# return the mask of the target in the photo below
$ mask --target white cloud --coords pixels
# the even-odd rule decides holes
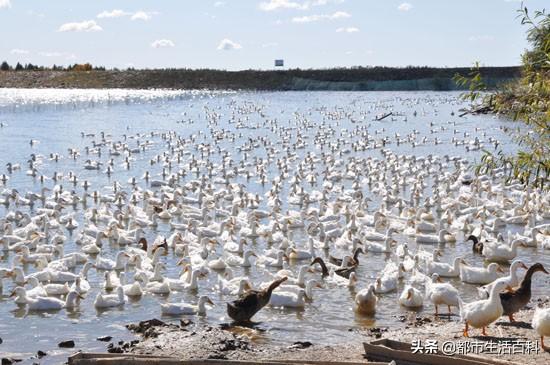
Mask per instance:
[[[76,59],[76,55],[72,53],[65,52],[49,51],[48,51],[37,52],[39,56],[55,58],[64,58],[68,60],[71,60]]]
[[[319,21],[324,20],[333,20],[352,17],[349,13],[341,11],[337,11],[336,13],[330,14],[312,15],[292,18],[292,22],[297,23],[307,23]]]
[[[153,14],[154,13],[150,13],[142,11],[137,11],[139,12],[134,13],[131,18],[133,20],[142,20],[147,21],[151,19]]]
[[[104,11],[101,13],[97,15],[97,18],[117,18],[127,16],[132,14],[119,9],[115,9],[111,11]]]
[[[405,2],[405,3],[400,4],[397,9],[400,11],[406,12],[411,10],[413,7],[413,5]]]
[[[341,33],[341,32],[352,33],[359,32],[359,29],[356,27],[342,27],[337,29],[336,28],[336,32]]]
[[[160,48],[175,47],[175,45],[173,41],[166,39],[158,39],[160,40],[155,40],[151,45],[151,47],[156,48]]]
[[[217,1],[213,4],[215,8],[216,7],[220,7],[225,6],[226,3],[223,1]]]
[[[84,32],[100,31],[104,30],[93,20],[86,20],[88,21],[76,22],[66,23],[60,26],[58,30],[60,32],[79,32],[86,31]]]
[[[19,55],[25,55],[31,53],[27,50],[21,49],[13,49],[9,52],[12,54]]]
[[[300,3],[288,0],[271,0],[268,2],[261,2],[259,5],[260,9],[264,11],[273,11],[279,9],[307,9],[307,5],[305,4]]]
[[[264,11],[274,11],[280,9],[289,9],[306,10],[314,6],[322,6],[326,5],[330,3],[339,4],[344,2],[346,0],[310,0],[302,2],[295,1],[289,0],[269,0],[268,2],[266,1],[259,3],[259,8]]]
[[[242,49],[242,46],[239,44],[229,39],[225,38],[219,44],[217,48],[219,50],[235,50]]]
[[[11,7],[11,3],[10,0],[0,0],[0,9],[5,8],[9,8]]]
[[[490,35],[477,35],[473,36],[471,36],[467,39],[470,41],[475,42],[487,42],[492,41],[494,40],[494,36]]]

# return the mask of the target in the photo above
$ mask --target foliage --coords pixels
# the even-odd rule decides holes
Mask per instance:
[[[523,122],[507,130],[519,144],[520,149],[514,156],[507,155],[501,151],[495,154],[486,151],[481,164],[476,170],[480,173],[486,173],[495,168],[505,168],[510,179],[517,179],[524,184],[530,184],[545,189],[550,189],[550,15],[543,10],[532,13],[522,4],[519,14],[521,23],[528,26],[527,39],[531,47],[522,57],[522,76],[518,81],[505,85],[492,94],[482,93],[486,90],[480,82],[479,70],[473,69],[469,77],[456,77],[455,80],[469,85],[470,92],[465,96],[473,102],[483,95],[481,105],[492,112],[509,117],[516,121]],[[480,103],[473,107],[480,111]]]

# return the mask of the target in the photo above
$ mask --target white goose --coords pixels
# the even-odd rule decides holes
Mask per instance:
[[[125,295],[123,287],[119,286],[116,291],[116,294],[104,294],[100,292],[97,295],[94,301],[94,308],[107,308],[121,306],[125,304],[128,299]]]

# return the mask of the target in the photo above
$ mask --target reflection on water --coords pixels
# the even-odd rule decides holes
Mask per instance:
[[[367,130],[377,138],[405,136],[414,130],[421,136],[437,137],[441,144],[420,143],[414,147],[408,143],[386,145],[396,153],[423,156],[430,154],[467,156],[472,162],[479,161],[481,151],[467,151],[464,145],[452,143],[452,139],[478,136],[486,141],[490,138],[499,139],[506,152],[516,148],[500,128],[508,122],[484,115],[458,118],[457,111],[462,106],[457,93],[401,92],[226,93],[194,92],[81,91],[13,90],[0,89],[0,119],[6,126],[0,129],[0,175],[7,162],[21,163],[23,171],[10,175],[9,188],[16,188],[23,194],[28,191],[40,191],[42,183],[24,174],[30,154],[60,153],[64,157],[56,163],[48,161],[39,169],[46,176],[73,171],[78,175],[79,185],[63,181],[64,188],[82,193],[81,181],[88,180],[93,190],[103,191],[118,181],[130,192],[127,181],[134,176],[145,189],[156,190],[140,179],[145,170],[158,179],[162,171],[162,164],[151,165],[151,157],[166,150],[158,136],[149,138],[155,142],[146,153],[135,154],[130,169],[124,169],[121,158],[102,156],[103,160],[116,158],[113,175],[83,169],[84,156],[76,161],[67,157],[69,148],[77,148],[84,154],[84,147],[91,144],[92,138],[82,137],[81,132],[98,134],[102,131],[121,141],[124,135],[159,133],[175,131],[184,138],[195,138],[197,142],[211,143],[205,113],[216,113],[221,116],[215,128],[231,131],[233,137],[219,140],[219,153],[230,152],[237,161],[246,153],[250,164],[257,158],[266,158],[264,149],[246,151],[235,148],[262,137],[270,138],[281,153],[286,147],[270,127],[275,120],[292,134],[305,119],[307,127],[301,131],[304,148],[290,149],[299,161],[308,152],[332,154],[338,159],[357,157],[381,157],[379,149],[343,151],[337,143],[321,152],[315,142],[319,138],[333,141],[351,139],[359,141]],[[95,340],[99,336],[112,335],[115,340],[132,338],[123,325],[160,316],[160,303],[183,301],[195,303],[198,295],[208,295],[216,304],[205,317],[193,317],[193,322],[208,324],[228,323],[224,303],[234,298],[213,292],[218,277],[214,272],[200,281],[198,292],[176,292],[167,297],[147,294],[140,298],[130,298],[125,306],[96,311],[93,301],[103,281],[103,271],[90,270],[89,278],[92,289],[80,303],[79,309],[42,313],[33,313],[15,305],[9,295],[14,285],[5,279],[4,296],[0,298],[0,336],[4,341],[1,352],[29,355],[40,349],[61,356],[68,353],[55,348],[60,340],[75,339],[78,349],[104,351],[106,345]],[[358,329],[402,325],[401,315],[409,318],[432,313],[434,309],[429,304],[413,312],[401,307],[396,302],[406,281],[399,281],[397,292],[381,295],[376,315],[372,318],[352,312],[355,290],[326,283],[323,288],[314,290],[314,299],[301,310],[264,309],[253,318],[258,323],[252,328],[233,328],[257,341],[281,343],[310,340],[316,343],[341,342],[356,338]],[[367,287],[393,256],[388,254],[369,253],[360,257],[357,290]],[[459,236],[456,244],[435,245],[443,252],[442,261],[449,262],[459,254],[474,266],[485,264]],[[256,286],[267,281],[279,270],[254,265],[250,268],[234,268],[235,276],[248,275]],[[241,177],[236,182],[245,185],[248,191],[263,197],[269,191],[271,180],[280,172],[271,165],[267,183]],[[538,261],[550,266],[548,256],[533,247],[519,251],[527,264]],[[165,277],[175,278],[182,269],[175,265],[179,258],[171,251],[160,259],[166,263]],[[145,230],[150,243],[159,234],[170,234],[171,226],[160,220],[158,227]],[[468,301],[476,297],[476,288],[453,279],[453,283]],[[81,250],[74,242],[78,232],[64,230],[66,237],[65,254]],[[535,297],[547,294],[548,278],[535,277],[533,292]],[[102,256],[112,258],[123,247],[104,241]],[[304,248],[308,233],[299,229],[292,232],[292,240]],[[392,109],[399,117],[373,123],[374,115]],[[10,267],[14,253],[0,251],[0,267]],[[407,242],[412,252],[418,247],[411,238],[397,234],[398,243]],[[249,247],[260,252],[266,248],[263,241],[252,241]],[[77,205],[74,217],[82,224],[83,206]],[[287,267],[295,274],[304,262],[291,262]],[[190,148],[184,156],[200,158],[202,154]],[[371,210],[379,206],[380,198],[373,195]],[[33,265],[25,265],[25,273],[36,271]],[[523,230],[521,226],[508,226],[512,231]],[[180,317],[162,317],[176,323]],[[220,154],[209,156],[218,164]],[[430,252],[434,245],[419,245]],[[30,139],[39,139],[39,144],[29,145]],[[352,181],[345,180],[344,189],[350,188]],[[44,185],[51,187],[56,183],[49,179]],[[188,173],[186,181],[195,178],[196,174]],[[344,119],[335,116],[342,112],[348,113]],[[286,185],[281,196],[288,196],[289,192]],[[344,252],[330,252],[339,258]],[[37,204],[30,212],[35,213],[41,204]],[[79,272],[83,265],[78,265],[73,272]],[[0,215],[8,213],[0,206]],[[283,210],[297,208],[284,205]],[[319,183],[323,175],[319,170]],[[266,208],[263,201],[260,209]]]

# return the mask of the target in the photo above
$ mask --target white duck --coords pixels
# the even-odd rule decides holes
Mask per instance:
[[[417,289],[409,285],[405,286],[405,287],[398,300],[401,305],[410,308],[417,308],[422,307],[423,303],[423,296],[421,292]]]
[[[462,257],[456,257],[453,262],[453,265],[446,263],[431,261],[428,264],[428,274],[430,275],[436,273],[441,277],[459,277],[460,273],[460,264],[465,262]],[[437,250],[439,257],[442,254]]]
[[[509,285],[513,288],[515,288],[520,284],[517,272],[520,267],[526,270],[529,268],[520,260],[514,260],[510,267],[510,272],[508,276],[501,278],[503,279],[507,279]],[[482,287],[478,288],[478,293],[480,298],[484,299],[488,298],[492,287],[496,281]]]
[[[527,247],[524,242],[518,240],[513,242],[509,245],[505,243],[499,244],[492,244],[490,245],[484,244],[483,248],[482,253],[488,261],[501,262],[506,262],[512,260],[517,256],[517,252],[519,247]]]
[[[480,300],[470,303],[465,303],[459,299],[461,321],[465,323],[465,327],[463,333],[464,337],[469,337],[469,326],[476,328],[482,328],[482,335],[487,336],[486,329],[487,326],[501,317],[503,313],[503,309],[499,294],[506,289],[513,290],[508,284],[506,279],[499,279],[492,287],[489,298]]]
[[[161,313],[164,315],[196,315],[194,314],[202,315],[206,315],[206,304],[215,305],[207,296],[201,296],[198,301],[197,305],[193,305],[182,302],[180,303],[169,303],[161,304]]]
[[[272,307],[295,308],[304,308],[305,304],[305,300],[307,297],[305,290],[301,289],[297,294],[293,292],[273,292],[270,299],[269,303]]]
[[[486,268],[472,267],[463,262],[460,267],[460,277],[461,281],[471,284],[478,284],[485,285],[494,281],[498,278],[498,273],[505,273],[502,269],[498,264],[494,263],[490,263]]]
[[[355,309],[358,313],[366,315],[372,315],[375,313],[378,300],[378,298],[375,294],[375,287],[371,284],[369,287],[358,292],[355,297],[355,305],[356,305]]]
[[[447,305],[449,316],[451,313],[451,307],[454,306],[459,307],[459,295],[458,290],[449,283],[443,283],[440,278],[438,274],[434,273],[431,277],[431,281],[429,278],[426,278],[426,298],[430,300],[433,304],[435,309],[435,315],[438,316],[438,305]]]
[[[550,336],[550,308],[536,308],[532,321],[532,326],[535,331],[540,335],[541,341],[541,348],[546,351],[550,349],[544,345],[544,337]]]
[[[16,302],[20,304],[27,304],[29,311],[38,311],[59,310],[65,308],[73,308],[77,306],[77,299],[79,298],[79,294],[75,292],[69,292],[65,301],[56,298],[48,297],[40,297],[42,296],[33,297],[27,296],[26,290],[21,287],[16,287],[10,296],[13,297],[17,296]]]
[[[125,295],[123,287],[119,286],[116,290],[116,294],[104,294],[100,292],[97,295],[94,301],[94,308],[107,308],[121,306],[125,304],[128,299]]]

